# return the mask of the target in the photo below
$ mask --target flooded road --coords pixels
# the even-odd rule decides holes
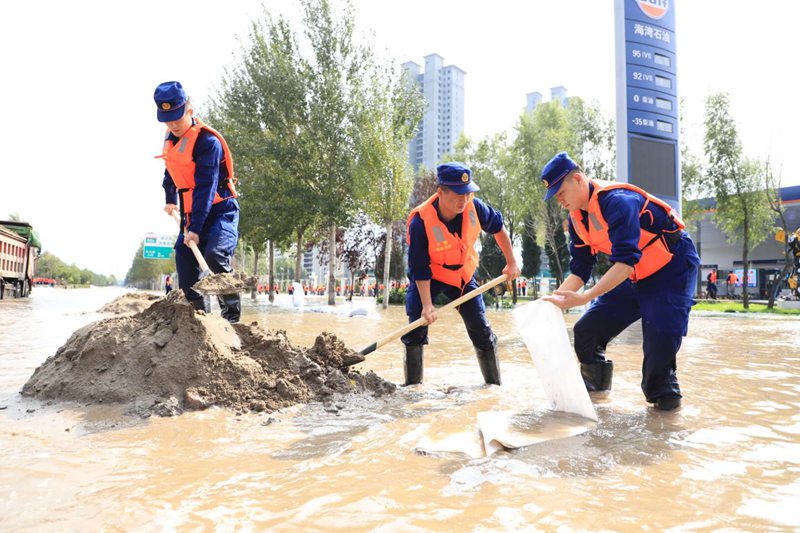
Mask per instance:
[[[422,439],[474,432],[478,412],[511,410],[543,413],[547,405],[531,360],[508,311],[488,312],[499,339],[503,387],[484,387],[470,342],[456,313],[443,314],[430,331],[431,344],[425,351],[425,383],[404,389],[388,399],[356,398],[336,406],[304,405],[280,413],[240,415],[221,409],[144,420],[125,417],[117,406],[48,405],[21,398],[18,393],[35,368],[56,351],[76,329],[103,316],[92,312],[124,292],[114,288],[77,290],[37,289],[29,300],[0,301],[0,530],[158,530],[195,529],[248,530],[354,530],[419,531],[597,529],[621,530],[784,530],[800,528],[800,319],[693,316],[678,362],[685,405],[679,413],[660,413],[647,406],[640,390],[641,338],[637,324],[608,347],[615,364],[614,389],[607,398],[594,398],[600,422],[586,433],[476,459],[460,453],[418,454],[414,450]],[[329,312],[320,300],[309,300],[304,312],[293,310],[284,294],[272,307],[262,295],[255,304],[247,297],[243,321],[287,331],[294,344],[309,346],[322,330],[331,331],[357,350],[407,322],[400,306],[383,312],[365,299]],[[370,355],[361,367],[399,384],[403,378],[401,345],[396,341]],[[567,315],[570,327],[580,315]],[[356,309],[365,316],[346,316]]]

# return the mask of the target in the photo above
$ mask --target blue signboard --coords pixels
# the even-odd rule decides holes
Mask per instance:
[[[662,198],[680,211],[680,183],[678,91],[676,69],[676,44],[674,0],[615,0],[616,37],[617,107],[617,180],[637,185]]]

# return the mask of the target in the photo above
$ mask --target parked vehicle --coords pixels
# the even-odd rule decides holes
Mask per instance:
[[[25,222],[11,221],[0,221],[0,298],[10,298],[27,297],[30,293],[33,283],[37,261],[41,250],[41,245],[31,225]]]

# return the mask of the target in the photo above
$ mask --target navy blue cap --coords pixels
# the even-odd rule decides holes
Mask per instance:
[[[168,81],[160,84],[156,89],[154,95],[154,99],[158,109],[157,114],[157,118],[159,122],[169,122],[177,120],[183,116],[188,98],[181,84],[176,81]]]
[[[458,162],[450,162],[442,164],[437,167],[437,173],[438,185],[446,186],[457,194],[464,194],[479,191],[479,187],[471,180],[471,171],[465,164]]]
[[[560,152],[551,159],[545,166],[540,177],[547,190],[545,201],[553,197],[559,190],[564,178],[573,170],[579,167],[569,156],[566,152]]]

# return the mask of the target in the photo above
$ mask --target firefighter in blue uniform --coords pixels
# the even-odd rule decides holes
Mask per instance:
[[[501,213],[473,196],[480,189],[471,179],[472,171],[462,163],[452,162],[437,166],[438,189],[436,193],[412,210],[407,222],[408,268],[409,282],[406,299],[406,310],[410,323],[424,316],[431,325],[437,318],[433,304],[439,294],[445,294],[451,301],[478,287],[475,277],[479,256],[473,247],[482,230],[494,236],[507,262],[503,270],[510,280],[519,276],[520,272],[513,255],[512,246]],[[483,297],[476,297],[460,305],[458,309],[474,347],[484,380],[488,384],[501,385],[499,365],[496,352],[496,338],[486,318]],[[423,375],[423,346],[428,343],[428,326],[421,326],[401,337],[405,348],[404,367],[406,385],[421,383]]]
[[[194,116],[190,100],[179,82],[171,81],[160,84],[155,90],[154,99],[157,106],[157,119],[168,127],[162,155],[166,165],[163,182],[166,198],[165,211],[169,214],[181,211],[181,230],[175,246],[179,286],[195,309],[209,311],[209,302],[191,287],[198,281],[200,269],[192,252],[185,243],[191,240],[197,245],[213,273],[231,272],[231,260],[238,241],[239,206],[234,185],[233,162],[227,144],[221,135]],[[218,296],[222,317],[231,322],[238,322],[241,309],[239,293]]]
[[[553,295],[545,298],[564,310],[591,302],[588,309],[574,326],[574,345],[586,386],[589,391],[610,390],[614,363],[605,357],[607,343],[641,317],[644,355],[641,386],[646,399],[658,409],[668,411],[681,407],[681,393],[677,377],[676,355],[687,332],[689,313],[692,305],[699,260],[694,245],[677,214],[664,202],[633,185],[589,179],[566,152],[560,152],[542,170],[541,178],[547,189],[545,200],[555,197],[561,206],[569,210],[570,274]],[[608,254],[612,266],[593,287],[581,294],[577,292],[588,280],[599,252]]]

